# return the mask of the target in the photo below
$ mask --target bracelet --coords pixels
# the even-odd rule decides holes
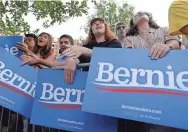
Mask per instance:
[[[170,50],[173,50],[172,46],[169,45]]]

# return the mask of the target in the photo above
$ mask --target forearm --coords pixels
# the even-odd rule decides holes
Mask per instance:
[[[170,46],[173,50],[180,49],[181,49],[181,47],[180,43],[176,40],[170,40],[165,43]]]
[[[62,66],[66,65],[67,62],[66,61],[64,62],[51,61],[49,60],[40,59],[39,61],[39,65],[40,64],[50,67],[53,67]]]
[[[41,64],[37,64],[36,66],[41,69],[48,68],[50,67],[48,66],[46,66]]]
[[[82,51],[83,49],[82,55],[90,57],[92,56],[92,50],[88,48],[82,47],[83,48]]]
[[[79,64],[80,63],[79,59],[74,60],[76,61],[76,64]]]

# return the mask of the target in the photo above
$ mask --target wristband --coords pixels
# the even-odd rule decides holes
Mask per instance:
[[[169,45],[170,50],[174,50],[171,48],[173,47]]]

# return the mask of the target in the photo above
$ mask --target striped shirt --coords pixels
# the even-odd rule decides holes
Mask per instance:
[[[134,36],[130,36],[126,37],[126,38],[123,45],[124,48],[130,47],[136,49],[151,49],[152,46],[157,43],[161,43],[165,44],[167,41],[171,40],[175,40],[180,41],[180,37],[178,36],[172,36],[168,35],[168,28],[164,27],[162,27],[157,29],[151,28],[150,28],[149,32],[146,38],[147,39],[143,39],[139,34]]]

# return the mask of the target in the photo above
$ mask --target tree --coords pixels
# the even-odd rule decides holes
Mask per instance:
[[[42,21],[44,29],[54,25],[55,24],[60,24],[64,22],[70,18],[71,17],[77,16],[82,16],[82,14],[87,14],[87,9],[88,9],[86,0],[80,1],[82,2],[72,0],[69,2],[62,2],[62,0],[50,1],[35,1],[29,0],[25,1],[19,0],[14,0],[2,2],[4,1],[2,0],[0,2],[0,19],[1,17],[0,24],[1,34],[10,35],[17,35],[21,33],[29,32],[31,24],[30,26],[24,19],[24,17],[31,13],[32,14],[34,15],[37,21]],[[36,32],[39,30],[37,29],[34,31]]]
[[[89,26],[90,25],[88,25],[92,18],[97,17],[103,18],[109,23],[111,30],[115,32],[115,27],[118,22],[123,22],[127,24],[128,24],[130,19],[133,15],[134,11],[134,7],[130,5],[126,2],[125,2],[122,4],[121,5],[116,3],[114,0],[104,0],[99,2],[93,1],[92,2],[94,5],[95,12],[89,16],[88,17],[88,21],[86,25],[84,27],[86,33],[88,32]]]

